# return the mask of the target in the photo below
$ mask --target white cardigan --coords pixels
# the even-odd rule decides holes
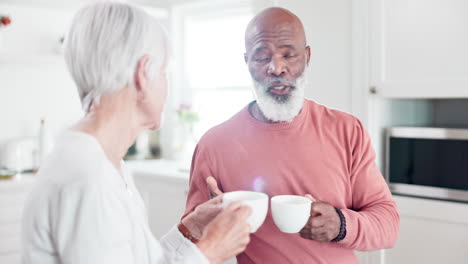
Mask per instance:
[[[143,202],[130,174],[124,170],[120,173],[108,160],[99,143],[93,136],[83,133],[69,130],[64,133],[57,142],[53,151],[41,168],[37,176],[37,183],[29,198],[23,215],[22,232],[22,255],[24,264],[50,264],[54,263],[69,264],[110,264],[183,263],[204,264],[209,262],[195,245],[183,237],[175,226],[158,242],[150,231]]]

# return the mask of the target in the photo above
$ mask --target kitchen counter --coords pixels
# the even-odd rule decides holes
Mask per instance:
[[[180,182],[187,182],[189,178],[190,168],[183,163],[178,161],[166,160],[132,160],[130,161],[125,161],[126,166],[132,172],[134,176],[146,178],[163,178],[166,180]],[[24,186],[33,184],[36,179],[36,175],[34,174],[28,173],[15,176],[13,178],[0,180],[0,192],[24,187]]]
[[[11,191],[12,189],[24,187],[25,185],[29,185],[34,183],[36,178],[34,174],[31,174],[27,173],[29,174],[23,174],[12,177],[14,178],[6,179],[1,179],[0,182],[0,192],[7,191]]]
[[[190,170],[184,163],[176,161],[168,160],[134,160],[130,161],[126,161],[125,163],[135,177],[153,179],[163,178],[164,180],[176,182],[184,183],[188,182]]]

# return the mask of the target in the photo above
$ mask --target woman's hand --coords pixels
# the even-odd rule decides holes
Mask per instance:
[[[198,239],[202,236],[204,228],[222,211],[222,195],[197,206],[195,210],[184,218],[182,222],[190,231],[193,236]]]
[[[222,208],[222,193],[219,189],[216,180],[212,176],[208,176],[206,180],[208,190],[212,199],[196,207],[196,209],[182,220],[182,223],[189,229],[191,233],[194,237],[199,239],[201,236],[205,227],[221,212]]]
[[[213,220],[205,229],[202,236],[197,244],[199,248],[212,264],[216,264],[221,263],[243,252],[250,241],[250,226],[246,221],[248,216],[251,214],[251,208],[240,203],[242,202],[236,202],[231,204],[214,218]]]

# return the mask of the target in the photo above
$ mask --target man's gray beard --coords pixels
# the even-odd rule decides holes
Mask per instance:
[[[291,122],[300,112],[303,106],[306,82],[305,71],[296,81],[295,88],[290,91],[290,93],[284,96],[275,96],[268,93],[268,85],[264,85],[253,79],[254,87],[254,91],[257,103],[264,116],[272,122]]]

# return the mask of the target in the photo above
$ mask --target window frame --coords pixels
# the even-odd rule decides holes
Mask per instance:
[[[179,105],[183,103],[193,105],[193,101],[195,92],[189,83],[188,77],[185,73],[185,41],[186,31],[185,27],[187,20],[193,17],[214,18],[229,15],[251,13],[253,17],[254,10],[254,0],[210,0],[206,1],[198,1],[194,3],[185,3],[172,6],[169,12],[170,16],[170,25],[169,29],[171,45],[170,56],[172,57],[169,66],[169,95],[166,102],[164,117],[164,126],[161,132],[161,140],[164,158],[175,159],[177,155],[174,153],[174,146],[177,135],[178,124],[175,112]],[[230,91],[235,90],[252,91],[252,85],[238,86],[221,87],[213,89],[215,91]],[[196,89],[205,91],[208,89]]]

